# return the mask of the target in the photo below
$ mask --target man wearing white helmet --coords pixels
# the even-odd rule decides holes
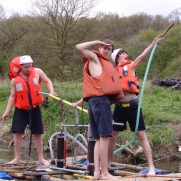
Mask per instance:
[[[22,145],[22,137],[24,133],[26,126],[29,125],[30,130],[34,137],[36,150],[37,150],[39,162],[47,167],[50,163],[44,159],[43,154],[43,145],[42,141],[41,134],[43,134],[43,126],[41,112],[39,106],[39,104],[43,102],[43,98],[41,94],[37,93],[41,91],[40,81],[43,81],[46,85],[50,93],[51,94],[55,95],[53,86],[51,81],[41,69],[32,66],[33,60],[28,54],[23,56],[15,57],[18,58],[21,69],[18,76],[17,76],[11,80],[11,91],[7,106],[4,114],[0,119],[1,122],[8,118],[10,112],[12,107],[15,106],[11,131],[14,133],[15,157],[9,164],[16,164],[20,162],[20,156]]]
[[[128,121],[131,131],[135,131],[136,122],[137,118],[138,100],[137,94],[138,95],[139,93],[138,82],[136,74],[136,70],[140,64],[150,53],[156,43],[160,43],[162,39],[162,37],[158,36],[153,41],[134,61],[128,61],[128,56],[127,51],[121,48],[119,49],[114,50],[114,51],[111,56],[116,65],[118,69],[120,80],[121,85],[123,89],[124,94],[124,98],[118,101],[116,104],[113,115],[113,119],[115,122],[122,123],[125,125],[123,126],[113,125],[113,135],[114,136],[110,137],[109,144],[108,163],[110,164],[113,152],[115,149],[116,142],[119,132],[119,131],[123,131],[127,129],[126,126],[126,122]],[[155,169],[153,163],[152,155],[150,145],[145,132],[146,129],[142,113],[142,110],[140,110],[140,115],[137,135],[139,140],[141,144],[149,165],[149,170],[148,175],[155,175]]]

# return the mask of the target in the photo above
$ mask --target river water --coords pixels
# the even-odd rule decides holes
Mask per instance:
[[[181,172],[181,161],[180,159],[176,159],[172,161],[166,161],[166,159],[161,159],[159,160],[155,160],[154,163],[155,167],[158,168],[174,172]],[[13,159],[14,157],[14,149],[8,150],[5,148],[0,148],[0,163],[6,163]],[[22,160],[26,162],[28,158],[29,153],[28,149],[24,149],[23,151],[22,149]],[[146,162],[142,162],[138,163],[133,162],[131,163],[126,163],[128,164],[137,166],[146,167],[148,166]],[[32,160],[37,160],[37,155],[36,150],[31,150],[31,154],[30,156]],[[44,152],[44,155],[45,159],[51,159],[50,153],[48,152]],[[115,156],[114,162],[122,163],[118,156]],[[67,154],[67,156],[73,156],[73,154]],[[56,152],[54,156],[55,158],[57,157]]]

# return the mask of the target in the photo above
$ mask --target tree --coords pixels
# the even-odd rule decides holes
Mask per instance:
[[[4,20],[0,22],[0,74],[3,79],[4,79],[5,75],[5,65],[7,68],[8,63],[9,63],[8,61],[10,58],[14,48],[16,45],[20,40],[28,31],[28,27],[25,22],[23,22],[20,16],[16,14],[8,19],[4,19]]]
[[[173,22],[174,21],[178,26],[180,24],[181,18],[181,8],[178,8],[174,10],[168,15],[168,18],[171,19],[169,20]]]
[[[2,21],[5,17],[5,11],[2,5],[0,3],[0,21]]]
[[[120,18],[118,14],[117,13],[113,13],[105,14],[101,12],[99,12],[96,17],[96,19],[100,22],[98,23],[97,24],[97,29],[99,29],[98,33],[98,37],[100,37],[102,39],[109,38],[115,41],[119,41],[124,42],[127,37],[126,38],[127,26],[127,22],[128,22],[126,18]]]
[[[52,49],[54,56],[51,61],[54,61],[55,68],[59,70],[60,74],[59,75],[62,82],[65,76],[64,74],[65,72],[66,63],[70,63],[73,58],[73,49],[75,49],[75,45],[81,41],[89,34],[94,21],[88,20],[87,18],[89,14],[91,9],[95,6],[97,0],[35,0],[32,4],[33,12],[32,14],[40,19],[43,23],[47,25],[48,29],[47,30],[41,29],[46,37],[50,38],[53,49]],[[87,21],[83,20],[87,19]]]
[[[169,18],[166,18],[160,15],[156,15],[153,19],[152,27],[155,31],[159,31],[164,29],[167,28],[170,23],[168,19]]]

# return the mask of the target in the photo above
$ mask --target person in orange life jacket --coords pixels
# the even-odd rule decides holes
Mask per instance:
[[[18,76],[11,80],[11,91],[7,106],[4,114],[0,119],[1,122],[8,118],[10,111],[14,104],[15,108],[11,130],[14,134],[15,157],[9,164],[16,164],[20,162],[20,156],[22,145],[22,136],[28,123],[30,128],[29,116],[31,113],[31,133],[33,134],[35,142],[35,146],[38,154],[38,158],[40,163],[46,166],[48,166],[50,163],[44,159],[43,154],[43,144],[41,136],[43,133],[43,126],[41,112],[39,106],[40,103],[43,102],[43,98],[41,94],[37,94],[37,91],[41,91],[41,87],[39,81],[43,81],[46,85],[50,93],[51,94],[55,95],[53,86],[51,81],[41,69],[32,67],[33,61],[29,55],[20,56],[20,65],[22,69]]]
[[[102,42],[97,40],[83,43],[76,45],[76,48],[80,53],[83,57],[84,65],[84,72],[83,93],[83,97],[77,105],[80,105],[83,101],[83,100],[88,102],[88,110],[91,132],[92,138],[96,140],[94,151],[94,175],[93,179],[98,179],[100,178],[106,180],[118,179],[108,172],[107,158],[108,156],[108,147],[109,137],[111,137],[113,132],[112,127],[112,115],[110,102],[114,102],[112,99],[112,95],[116,95],[116,94],[121,92],[121,87],[118,83],[119,80],[117,71],[109,61],[107,58],[110,56],[114,49],[114,45],[112,41],[107,39]],[[92,46],[97,46],[95,45],[99,46],[99,51],[91,51],[87,49]],[[102,165],[101,170],[101,176],[100,174],[99,163],[101,162]],[[124,94],[119,94],[120,98],[122,98]],[[73,102],[72,106],[76,106]]]
[[[137,116],[138,102],[138,98],[137,96],[139,93],[137,77],[135,72],[138,67],[143,60],[149,55],[153,48],[156,43],[160,43],[161,42],[163,38],[161,36],[157,36],[153,41],[134,61],[128,61],[128,56],[127,51],[123,50],[122,48],[114,50],[114,51],[111,56],[113,61],[114,61],[118,70],[120,78],[120,82],[122,86],[124,94],[124,98],[119,101],[116,103],[113,115],[113,119],[115,122],[122,123],[125,125],[123,126],[113,125],[113,135],[110,139],[109,141],[108,162],[110,164],[112,157],[113,152],[115,149],[116,142],[119,132],[119,131],[123,131],[126,130],[126,122],[128,121],[131,131],[135,131],[136,122]],[[145,131],[146,129],[142,113],[142,110],[140,110],[140,116],[138,130],[137,135],[140,142],[142,146],[143,150],[148,162],[149,170],[148,175],[155,175],[155,169],[153,163],[152,155],[150,145],[147,138]]]

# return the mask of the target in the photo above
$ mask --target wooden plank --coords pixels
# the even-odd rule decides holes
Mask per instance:
[[[173,179],[167,179],[160,177],[149,177],[143,178],[145,177],[130,178],[125,178],[123,177],[118,179],[121,181],[169,181]]]
[[[123,171],[119,170],[115,170],[114,172],[116,176],[124,176],[122,177],[127,176],[131,176],[136,175],[137,177],[138,174],[133,172]]]
[[[67,172],[63,171],[59,170],[61,171],[55,171],[45,172],[47,171],[43,172],[39,172],[27,171],[23,172],[23,175],[32,176],[39,176],[47,174],[49,175],[53,175],[66,174],[64,173],[69,174]]]
[[[176,174],[161,175],[150,176],[146,175],[137,175],[139,174],[132,176],[121,177],[120,180],[124,180],[124,181],[128,180],[133,181],[131,180],[145,181],[149,180],[152,181],[150,180],[157,181],[167,181],[171,180],[175,179],[173,180],[178,179],[176,180],[181,179],[181,173],[174,173]]]
[[[11,177],[15,179],[26,180],[33,180],[33,176],[22,175],[24,174],[22,173],[8,172],[8,173]]]
[[[124,164],[113,162],[111,162],[112,165],[119,166],[126,168],[132,169],[133,170],[140,171],[147,168],[149,167],[141,167],[134,165]]]

